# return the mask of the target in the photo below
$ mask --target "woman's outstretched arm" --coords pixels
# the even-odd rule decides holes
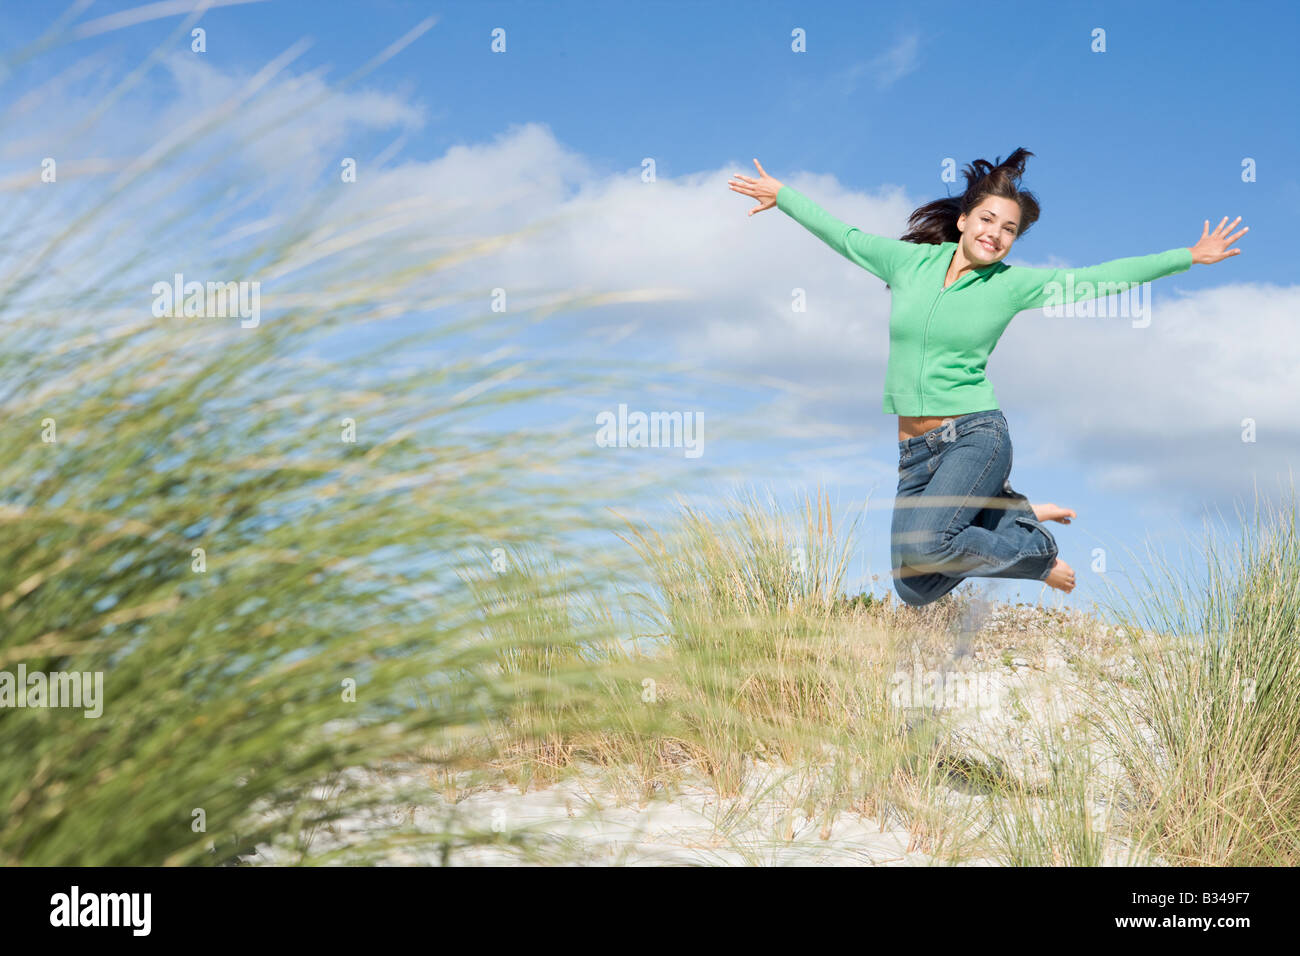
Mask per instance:
[[[1226,216],[1212,233],[1206,220],[1201,238],[1194,246],[1174,248],[1161,253],[1113,260],[1093,266],[1074,269],[1029,268],[1017,267],[1007,272],[1015,291],[1017,309],[1061,305],[1126,291],[1134,285],[1186,271],[1194,264],[1212,264],[1240,254],[1242,250],[1227,248],[1248,231],[1248,226],[1231,235],[1227,235],[1241,220],[1240,216],[1228,226]]]
[[[904,264],[921,250],[918,245],[867,233],[836,218],[801,193],[769,176],[755,159],[761,177],[757,179],[736,174],[728,184],[733,191],[758,199],[760,204],[749,211],[749,215],[777,206],[846,258],[889,283]]]

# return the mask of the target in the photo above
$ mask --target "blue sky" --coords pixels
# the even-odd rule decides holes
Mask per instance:
[[[1052,320],[1026,312],[1013,321],[987,367],[1015,442],[1012,485],[1035,501],[1055,501],[1080,512],[1071,526],[1051,525],[1081,584],[1069,598],[1033,584],[998,583],[1005,598],[1086,607],[1105,587],[1090,567],[1094,547],[1106,547],[1110,580],[1140,574],[1145,541],[1176,551],[1200,534],[1202,515],[1232,520],[1235,502],[1277,493],[1300,449],[1294,318],[1300,310],[1292,237],[1300,205],[1300,144],[1294,115],[1300,81],[1293,50],[1300,14],[1292,3],[999,4],[859,3],[296,2],[274,1],[215,7],[202,16],[208,51],[199,57],[180,41],[120,105],[122,119],[101,133],[109,153],[121,129],[161,116],[184,116],[188,99],[221,95],[225,78],[250,75],[305,36],[313,42],[276,82],[307,76],[327,90],[429,17],[437,19],[404,49],[340,95],[329,118],[284,137],[285,156],[260,156],[272,174],[293,155],[296,189],[322,188],[342,155],[360,157],[363,181],[389,199],[418,193],[457,210],[453,236],[483,236],[552,214],[565,218],[561,239],[517,246],[457,277],[468,288],[675,288],[681,299],[611,307],[598,316],[536,329],[516,344],[592,364],[632,358],[695,367],[701,384],[671,401],[632,384],[567,408],[538,405],[532,415],[587,420],[616,405],[704,413],[707,453],[695,464],[666,449],[618,449],[684,479],[722,465],[740,479],[768,484],[782,496],[822,480],[846,512],[867,508],[853,576],[888,575],[888,515],[898,464],[895,420],[880,411],[889,299],[882,282],[844,261],[776,209],[748,218],[751,201],[726,190],[731,173],[753,174],[752,157],[840,217],[869,231],[898,236],[911,209],[956,188],[940,181],[941,165],[1032,150],[1024,185],[1040,198],[1044,215],[1007,258],[1014,265],[1083,265],[1194,244],[1204,220],[1243,216],[1242,256],[1156,282],[1153,325],[1135,330],[1123,319]],[[86,61],[119,75],[143,61],[181,22],[173,15],[82,38],[45,54],[0,89],[6,98]],[[0,2],[0,28],[11,51],[42,33],[62,7]],[[6,172],[42,155],[40,138],[2,154]],[[99,1],[76,16],[83,24],[143,5]],[[72,112],[88,101],[74,81],[55,105]],[[791,315],[791,288],[807,289],[809,313]],[[506,53],[490,51],[493,29],[505,29]],[[1257,422],[1257,441],[1241,442],[1244,418]],[[793,29],[805,31],[807,52],[791,52]],[[743,413],[741,399],[763,402],[768,411]],[[641,180],[644,159],[654,159],[655,182]],[[1246,157],[1255,161],[1256,181],[1241,180]],[[1095,29],[1105,30],[1105,52],[1092,52]]]

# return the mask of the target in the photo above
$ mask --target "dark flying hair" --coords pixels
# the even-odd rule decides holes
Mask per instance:
[[[957,228],[957,220],[963,214],[968,214],[989,195],[1013,200],[1020,206],[1021,218],[1016,238],[1022,237],[1039,217],[1040,207],[1036,197],[1030,191],[1019,189],[1019,180],[1023,175],[1027,158],[1034,154],[1018,147],[1005,161],[990,162],[979,158],[962,170],[967,182],[965,191],[959,196],[951,196],[932,201],[916,209],[908,219],[909,231],[900,239],[921,244],[937,244],[960,241],[961,234]]]

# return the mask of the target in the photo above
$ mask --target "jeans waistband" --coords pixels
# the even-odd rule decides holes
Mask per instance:
[[[951,417],[952,433],[957,437],[963,436],[974,428],[991,421],[1006,427],[1006,420],[1001,410],[995,409]],[[903,440],[898,442],[900,455],[911,453],[923,447],[933,450],[942,438],[949,427],[947,422],[918,436]]]

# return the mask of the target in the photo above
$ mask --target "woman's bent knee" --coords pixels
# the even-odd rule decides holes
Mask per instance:
[[[921,607],[933,602],[938,597],[931,597],[919,594],[907,588],[899,587],[896,590],[904,604],[910,607]]]
[[[960,579],[950,578],[937,574],[919,574],[909,567],[903,570],[913,572],[906,577],[896,574],[893,581],[896,592],[904,603],[912,607],[921,607],[934,602],[950,591],[960,583]]]

